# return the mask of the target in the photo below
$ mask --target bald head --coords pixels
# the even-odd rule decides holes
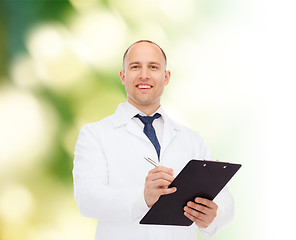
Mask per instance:
[[[136,42],[131,45],[125,52],[123,56],[123,69],[125,69],[126,65],[126,58],[130,51],[134,45],[142,43],[146,43],[151,44],[157,47],[161,53],[162,57],[163,56],[165,64],[165,68],[166,67],[167,61],[166,55],[162,48],[157,44],[149,40],[140,40]]]

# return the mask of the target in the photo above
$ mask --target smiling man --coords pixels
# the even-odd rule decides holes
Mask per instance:
[[[141,219],[162,195],[174,193],[177,189],[168,187],[187,162],[192,159],[210,159],[209,151],[200,135],[178,124],[168,117],[160,104],[161,99],[165,86],[169,85],[171,73],[166,68],[167,60],[164,51],[156,44],[147,40],[141,40],[131,45],[124,54],[123,61],[123,70],[119,72],[121,81],[125,86],[128,101],[120,104],[114,114],[98,122],[87,124],[81,130],[76,145],[73,174],[75,199],[82,215],[98,220],[96,239],[135,239],[148,240],[152,239],[175,240],[184,239],[188,240],[197,239],[197,230],[198,228],[204,237],[214,236],[231,220],[234,210],[232,196],[226,188],[221,191],[213,201],[202,198],[198,198],[184,206],[184,215],[194,222],[191,227],[142,225],[138,224]],[[143,158],[148,157],[158,161],[161,166],[151,169],[151,165]]]
[[[168,85],[170,78],[170,71],[166,70],[166,58],[163,52],[157,45],[146,41],[138,42],[129,48],[124,55],[123,64],[124,69],[120,73],[121,81],[125,86],[128,102],[148,115],[149,115],[156,111],[160,106],[160,99],[166,85]]]

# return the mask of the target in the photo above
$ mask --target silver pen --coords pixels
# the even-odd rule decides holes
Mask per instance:
[[[150,158],[148,158],[144,157],[144,159],[148,161],[150,163],[156,167],[161,166],[159,164]]]

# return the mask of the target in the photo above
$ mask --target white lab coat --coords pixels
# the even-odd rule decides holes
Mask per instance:
[[[139,221],[145,214],[149,210],[145,203],[143,194],[145,178],[153,166],[143,159],[149,157],[156,160],[157,154],[153,145],[139,127],[127,115],[121,103],[114,114],[98,122],[87,124],[81,130],[76,144],[73,173],[74,181],[74,196],[81,214],[87,217],[98,219],[96,239],[105,240],[121,239],[138,240],[154,240],[197,239],[197,228],[195,224],[189,227],[140,225]],[[160,159],[161,165],[173,168],[176,176],[190,159],[209,159],[210,155],[207,147],[201,137],[196,133],[176,123],[163,113],[164,126],[161,147]],[[232,197],[227,189],[223,189],[214,200],[218,206],[218,214],[210,226],[199,230],[206,238],[214,235],[232,219],[234,209]]]

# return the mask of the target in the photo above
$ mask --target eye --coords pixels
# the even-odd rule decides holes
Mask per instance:
[[[136,69],[140,67],[138,65],[134,65],[130,67],[132,68],[130,69]]]
[[[151,67],[153,70],[157,70],[158,68],[158,66],[156,65],[151,65]]]

